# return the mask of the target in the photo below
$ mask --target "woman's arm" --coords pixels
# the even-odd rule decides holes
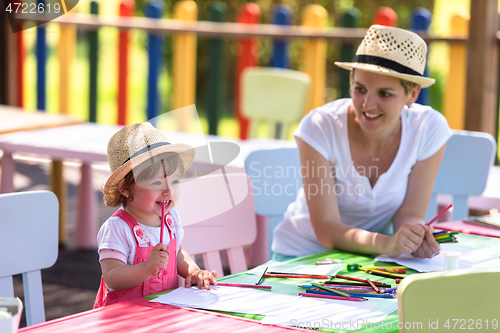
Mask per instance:
[[[444,144],[435,154],[425,160],[417,162],[412,169],[408,181],[408,186],[406,195],[402,205],[393,217],[393,226],[396,233],[400,230],[405,228],[407,224],[425,225],[425,215],[430,199],[435,180],[445,149]],[[425,227],[425,238],[417,250],[412,253],[413,256],[421,258],[430,258],[440,250],[440,245],[437,243],[432,235],[433,228]]]
[[[193,283],[198,284],[198,288],[203,289],[210,289],[210,284],[216,284],[217,272],[215,271],[209,272],[205,270],[201,270],[199,267],[189,255],[188,253],[181,248],[179,248],[177,259],[177,266],[178,274],[184,278],[185,278],[185,288],[189,287]]]
[[[300,154],[301,166],[301,170],[313,166],[317,170],[328,170],[328,172],[314,172],[314,178],[310,169],[302,178],[307,203],[313,228],[320,244],[328,248],[337,248],[345,251],[372,254],[380,254],[380,253],[392,255],[393,250],[388,247],[390,236],[375,233],[346,225],[341,222],[338,204],[338,199],[334,190],[335,182],[334,178],[330,176],[331,164],[321,154],[300,138],[296,138]]]

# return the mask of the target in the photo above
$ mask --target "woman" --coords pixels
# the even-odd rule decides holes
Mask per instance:
[[[427,52],[426,43],[415,33],[397,28],[374,25],[368,30],[351,63],[335,63],[340,67],[351,70],[351,99],[340,99],[313,110],[305,116],[294,134],[300,154],[303,185],[295,202],[289,206],[283,220],[274,231],[273,251],[275,260],[282,260],[336,248],[344,251],[371,254],[384,254],[394,257],[404,253],[420,258],[429,258],[440,252],[440,247],[432,235],[432,228],[425,226],[424,218],[437,172],[451,131],[444,117],[430,107],[414,104],[422,88],[433,85],[434,79],[423,77]],[[392,225],[395,234],[389,234]]]

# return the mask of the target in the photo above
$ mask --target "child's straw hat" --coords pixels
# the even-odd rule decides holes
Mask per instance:
[[[173,144],[157,129],[150,122],[145,122],[126,126],[113,135],[108,144],[107,152],[109,165],[112,173],[104,185],[105,190],[116,186],[120,180],[124,178],[134,167],[158,155],[169,152],[173,152],[178,153],[183,163],[184,171],[190,166],[193,161],[195,154],[195,150],[190,146],[186,144]]]
[[[398,78],[419,84],[423,88],[427,87],[434,84],[435,80],[423,76],[425,68],[427,52],[427,46],[424,40],[415,33],[403,29],[378,25],[372,25],[368,30],[364,38],[358,48],[355,56],[352,62],[348,63],[344,62],[334,62],[338,66],[350,70],[354,68],[375,73],[392,76]]]

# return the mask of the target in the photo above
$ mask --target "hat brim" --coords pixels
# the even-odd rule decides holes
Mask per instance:
[[[428,87],[435,83],[435,79],[419,76],[407,74],[403,74],[387,68],[376,65],[363,63],[359,63],[339,62],[335,62],[335,65],[348,70],[357,69],[398,78],[418,84],[423,88]]]
[[[104,192],[109,191],[111,188],[116,187],[119,182],[132,170],[133,166],[137,166],[146,161],[152,157],[160,155],[164,153],[173,152],[179,154],[185,172],[193,162],[195,155],[195,151],[193,147],[185,144],[169,144],[171,145],[162,146],[149,150],[133,158],[125,163],[113,172],[104,185]]]

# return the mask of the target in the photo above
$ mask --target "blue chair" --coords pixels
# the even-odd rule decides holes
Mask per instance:
[[[268,252],[267,257],[270,259],[273,230],[283,218],[283,216],[289,204],[295,201],[298,191],[302,186],[302,181],[300,173],[300,161],[298,148],[283,148],[255,151],[249,154],[245,160],[245,169],[252,182],[252,186],[254,190],[255,208],[256,214],[268,217],[268,226],[267,230],[259,230],[259,237],[268,237]]]
[[[426,221],[430,221],[437,213],[437,200],[436,198],[438,194],[448,194],[452,196],[453,204],[452,220],[460,220],[468,216],[468,196],[477,196],[483,193],[486,187],[490,167],[492,166],[496,150],[496,143],[493,137],[488,133],[468,131],[454,131],[452,137],[448,140],[445,151],[435,182],[431,199],[428,208],[426,216]]]

